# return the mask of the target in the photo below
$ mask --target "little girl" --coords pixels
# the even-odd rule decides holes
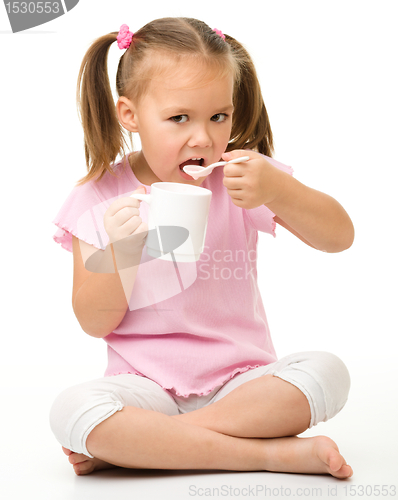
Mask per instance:
[[[53,238],[74,255],[73,310],[85,333],[106,340],[109,364],[104,377],[63,390],[51,407],[50,426],[78,475],[108,467],[178,469],[209,469],[330,474],[338,478],[349,478],[353,472],[332,440],[324,436],[298,439],[297,435],[340,412],[347,399],[350,383],[349,373],[340,358],[326,352],[300,352],[277,360],[257,284],[256,251],[258,230],[274,235],[278,223],[310,247],[327,252],[338,252],[351,247],[354,233],[350,217],[336,200],[293,179],[291,168],[273,159],[272,133],[253,64],[245,49],[235,39],[192,18],[166,18],[153,21],[132,34],[126,26],[93,42],[82,63],[78,84],[88,173],[73,190],[54,221],[59,229]],[[178,264],[148,257],[144,245],[148,229],[146,205],[129,196],[134,192],[150,192],[153,182],[171,182],[206,187],[212,194],[204,251],[198,262]],[[227,165],[196,181],[182,170],[185,164],[206,165],[249,155],[249,161]],[[117,71],[116,84],[119,97],[115,108],[107,72],[107,53],[115,40],[123,51]],[[142,150],[124,155],[123,130],[140,134]]]

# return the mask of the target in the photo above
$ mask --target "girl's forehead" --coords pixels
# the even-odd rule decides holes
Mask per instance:
[[[220,108],[226,111],[233,108],[233,79],[231,75],[227,75],[223,77],[216,76],[208,77],[204,79],[199,76],[194,78],[189,74],[173,74],[161,80],[153,80],[149,83],[146,94],[143,98],[142,105],[142,109],[150,109],[146,106],[154,106],[163,114],[198,114],[202,113],[206,114],[220,112]]]
[[[224,62],[223,64],[217,61],[209,62],[199,58],[189,57],[180,57],[178,58],[166,57],[153,67],[153,72],[150,79],[152,84],[156,86],[171,89],[199,89],[212,83],[229,81],[233,82],[234,78],[233,70]]]
[[[220,89],[227,94],[229,89],[232,96],[233,89],[233,81],[231,77],[215,75],[204,75],[199,73],[195,74],[185,73],[186,74],[180,73],[161,79],[154,79],[151,83],[149,91],[161,92],[165,92],[168,94],[187,92],[191,95],[196,92],[211,88],[215,90]]]

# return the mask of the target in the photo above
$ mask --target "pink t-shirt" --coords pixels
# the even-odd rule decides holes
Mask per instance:
[[[187,397],[191,394],[206,395],[239,373],[277,360],[257,282],[256,258],[258,230],[275,236],[274,214],[265,206],[247,210],[234,205],[223,184],[223,169],[215,169],[201,185],[212,191],[212,195],[204,251],[199,261],[192,263],[178,263],[177,269],[172,262],[149,258],[144,249],[127,312],[119,326],[104,339],[108,346],[108,366],[104,376],[129,373],[147,377],[178,396]],[[72,252],[72,235],[100,249],[104,249],[109,240],[103,226],[103,215],[111,203],[119,197],[128,196],[140,185],[126,158],[112,166],[117,177],[106,173],[99,182],[92,181],[74,188],[53,222],[59,227],[53,239]],[[266,156],[271,164],[291,175],[292,168]],[[139,214],[147,222],[147,205],[142,201]],[[148,194],[152,188],[146,185]]]

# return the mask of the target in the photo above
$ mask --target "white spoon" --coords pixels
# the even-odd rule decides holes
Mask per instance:
[[[183,167],[183,171],[192,177],[196,180],[200,177],[207,176],[212,172],[215,167],[223,166],[229,163],[239,163],[244,162],[249,160],[250,158],[249,156],[240,157],[229,161],[223,161],[212,164],[206,167],[202,167],[197,165],[186,165]]]

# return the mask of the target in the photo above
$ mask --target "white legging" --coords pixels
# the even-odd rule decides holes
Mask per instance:
[[[326,352],[303,352],[287,356],[276,362],[238,374],[224,384],[215,388],[206,396],[191,395],[187,398],[179,397],[164,389],[151,379],[133,374],[124,374],[100,378],[73,386],[63,391],[55,400],[50,411],[50,427],[61,445],[77,453],[82,453],[92,458],[86,447],[86,440],[93,428],[116,412],[122,410],[124,406],[131,406],[160,412],[170,416],[195,410],[204,407],[221,399],[237,387],[249,381],[265,375],[274,375],[292,384],[302,391],[308,401],[311,412],[310,427],[335,416],[346,403],[350,386],[350,378],[347,368],[337,356]]]

